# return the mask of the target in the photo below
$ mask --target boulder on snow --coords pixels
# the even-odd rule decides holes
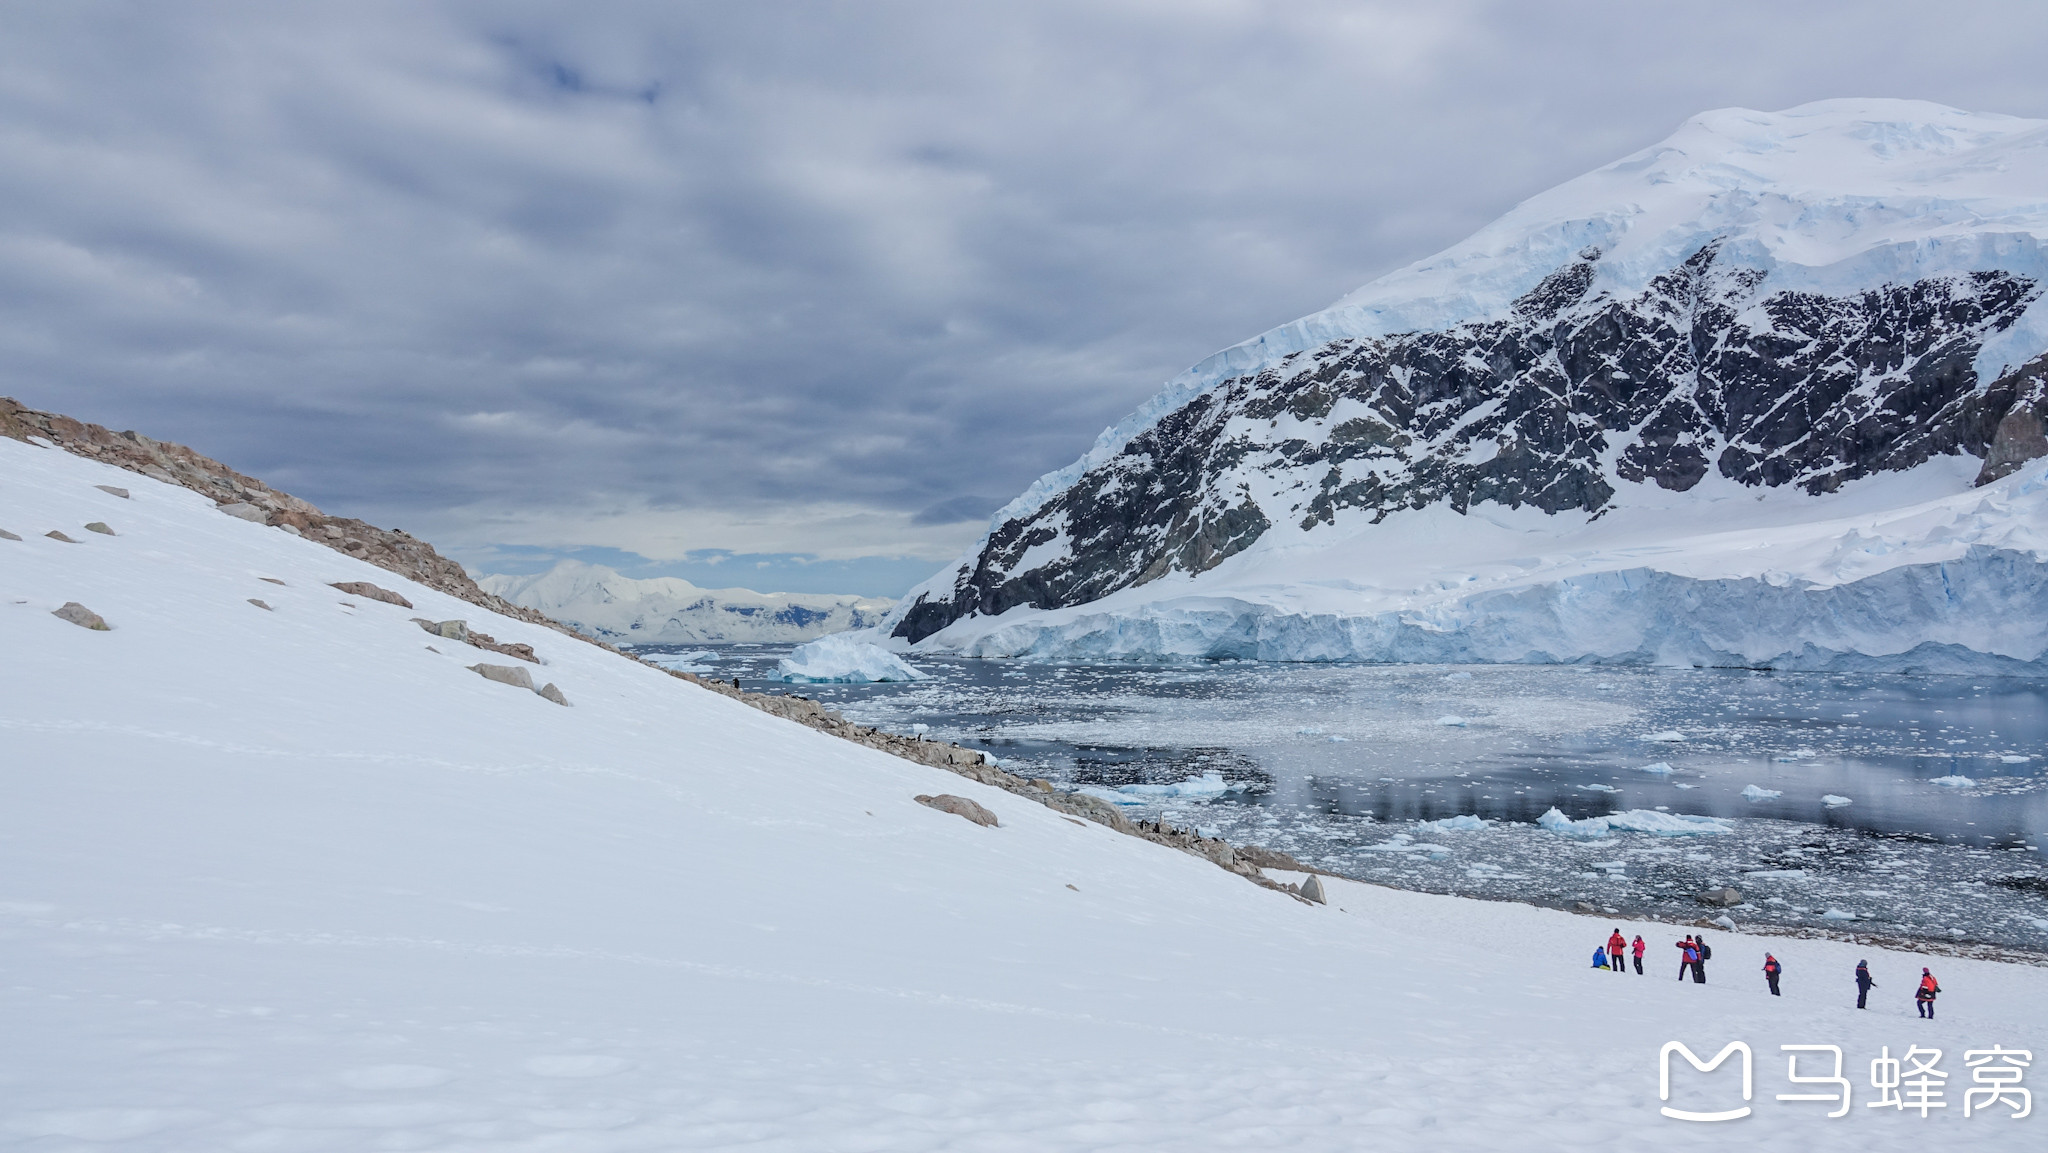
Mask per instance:
[[[255,598],[248,598],[247,602],[259,608],[269,611],[275,611],[265,601]]]
[[[47,538],[66,543],[81,543],[65,534],[60,531],[53,530],[45,534]]]
[[[995,814],[979,804],[969,799],[949,794],[919,795],[914,798],[917,802],[940,811],[959,816],[984,827],[999,825]]]
[[[130,499],[130,492],[125,488],[110,485],[100,484],[93,487],[122,499]]]
[[[254,523],[267,524],[268,513],[262,508],[252,503],[240,501],[234,502],[222,502],[216,505],[220,511],[228,515]]]
[[[1311,874],[1300,886],[1299,895],[1304,899],[1319,904],[1326,904],[1326,897],[1322,886],[1317,876]]]
[[[452,620],[436,622],[420,618],[412,618],[425,631],[440,637],[464,643],[470,643],[470,632],[465,620]]]
[[[345,593],[410,609],[412,604],[399,594],[364,581],[350,581],[346,582],[331,582],[330,586]]]
[[[77,602],[66,602],[63,606],[51,613],[58,618],[94,631],[110,631],[110,627],[101,616]]]
[[[1739,891],[1731,887],[1724,887],[1699,893],[1696,898],[1702,904],[1717,907],[1733,907],[1743,903],[1743,896]]]
[[[0,529],[0,539],[13,540],[18,541],[23,538],[11,532],[4,529]]]
[[[560,689],[551,682],[544,685],[537,691],[540,696],[554,703],[566,707],[570,704]]]
[[[522,667],[485,664],[480,664],[468,667],[489,680],[535,692],[535,687],[529,673]]]
[[[88,531],[111,536],[116,535],[114,531],[104,522],[96,521],[85,524],[84,528]]]

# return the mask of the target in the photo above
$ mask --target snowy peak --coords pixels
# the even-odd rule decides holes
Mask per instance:
[[[1810,503],[1809,519],[1827,520],[1832,495],[1877,476],[1916,472],[1927,484],[1899,492],[1924,502],[1943,485],[1993,482],[2048,451],[2048,256],[2048,124],[1897,101],[1831,101],[1769,115],[1736,109],[1697,117],[1664,142],[1533,198],[1463,243],[1364,287],[1329,309],[1235,347],[1190,370],[1068,468],[1046,476],[999,514],[975,552],[910,595],[889,622],[891,634],[913,643],[970,618],[1075,607],[1142,588],[1222,591],[1219,566],[1249,552],[1303,557],[1363,539],[1399,540],[1398,522],[1428,511],[1537,510],[1556,534],[1634,509],[1652,510],[1645,543],[1674,553],[1671,493],[1718,499],[1732,490],[1787,491]],[[1972,467],[1932,466],[1958,456]]]
[[[607,567],[565,559],[546,572],[527,576],[490,575],[479,578],[479,586],[517,605],[536,610],[595,638],[633,644],[806,641],[830,633],[875,625],[894,602],[848,594],[761,593],[739,588],[707,590],[679,578],[630,579]]]

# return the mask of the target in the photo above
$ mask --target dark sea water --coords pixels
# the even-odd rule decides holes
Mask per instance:
[[[990,751],[1006,769],[1118,800],[1134,816],[1157,817],[1285,851],[1338,873],[1408,887],[1676,917],[1720,916],[1694,899],[1701,890],[1733,885],[1745,900],[1724,913],[1736,923],[1815,928],[2048,950],[2048,694],[2048,683],[2024,680],[1564,666],[1463,667],[1237,663],[1071,665],[934,658],[914,660],[932,679],[905,684],[789,685],[770,679],[787,646],[710,647],[696,665],[752,689],[801,693],[889,731],[928,725],[932,736]],[[1552,808],[1574,820],[1630,812],[1723,818],[1723,831],[1689,835],[1544,829],[1535,822]]]

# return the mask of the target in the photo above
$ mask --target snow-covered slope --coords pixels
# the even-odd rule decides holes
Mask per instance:
[[[1329,907],[1309,907],[1185,855],[775,718],[542,627],[502,617],[280,531],[223,515],[201,496],[56,451],[0,439],[0,530],[0,628],[0,1133],[25,1149],[228,1150],[1067,1149],[1393,1149],[1606,1148],[1662,1125],[1661,1141],[1716,1140],[1658,1116],[1656,1052],[1669,1039],[1707,1055],[1740,1038],[1758,1055],[1748,1147],[1786,1149],[2036,1148],[2038,1121],[1863,1109],[1862,1068],[1881,1046],[1938,1045],[1963,1081],[1962,1050],[1994,1043],[2048,1051],[2048,970],[1938,958],[1942,1020],[1916,1021],[1906,996],[1921,958],[1827,942],[1768,942],[1789,967],[1785,998],[1764,996],[1752,973],[1767,942],[1718,932],[1711,986],[1669,980],[1671,927],[1647,924],[1656,980],[1589,971],[1585,961],[1611,921],[1333,882]],[[570,708],[467,671],[483,654],[420,630],[414,617],[469,619],[504,641],[534,645]],[[1780,1043],[1841,1043],[1860,1088],[1853,1117],[1786,1103]],[[972,797],[1001,818],[987,829],[912,800],[939,791]],[[1869,955],[1881,985],[1871,1012],[1848,1009],[1848,967]],[[328,582],[362,580],[395,589],[414,609],[338,592]],[[75,600],[112,628],[93,632],[51,614]],[[1680,1106],[1705,1092],[1681,1066]],[[1559,839],[1562,853],[1616,851]]]
[[[1928,657],[1995,668],[2042,656],[2039,643],[1976,648],[1958,615],[2038,595],[2038,538],[2023,521],[2038,508],[2020,486],[1974,495],[2048,452],[2048,256],[2048,124],[1905,101],[1829,101],[1771,115],[1735,109],[1696,117],[1668,140],[1532,199],[1462,244],[1365,287],[1331,308],[1209,358],[998,513],[977,549],[906,597],[884,624],[900,640],[988,653],[1060,652],[1389,659],[1584,659],[1913,664]],[[1976,541],[1917,538],[1917,548],[1863,548],[1871,520],[1915,524],[1942,509],[1970,521]],[[1630,612],[1608,629],[1579,627],[1570,605],[1594,578],[1626,589]],[[1956,606],[1899,591],[1943,578],[1961,572],[1987,599]],[[1824,629],[1845,598],[1873,608],[1853,629]],[[1856,555],[1854,563],[1781,563],[1792,540],[1809,559]],[[1738,547],[1750,529],[1767,529],[1781,551]],[[1515,589],[1513,606],[1475,600]]]
[[[874,626],[894,601],[839,594],[760,593],[744,589],[706,590],[678,578],[634,579],[602,566],[564,559],[545,573],[524,576],[488,575],[477,579],[481,588],[601,639],[625,644],[667,644],[804,641],[835,632]]]

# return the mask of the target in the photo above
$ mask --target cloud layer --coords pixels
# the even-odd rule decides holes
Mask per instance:
[[[987,512],[1086,444],[1185,365],[1454,241],[1523,197],[1649,141],[1710,106],[1781,107],[1834,95],[1906,96],[2019,115],[2048,115],[2036,71],[2048,10],[2025,4],[1674,5],[1050,0],[1032,4],[67,4],[10,8],[0,34],[0,389],[37,406],[187,442],[332,509],[407,528],[478,564],[609,549],[688,566],[743,553],[771,571],[751,583],[812,586],[826,574],[890,593],[972,540]]]

